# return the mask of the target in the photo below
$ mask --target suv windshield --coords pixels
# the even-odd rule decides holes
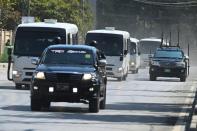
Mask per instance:
[[[156,58],[175,58],[182,59],[183,57],[183,55],[181,51],[170,51],[162,50],[164,51],[159,50],[161,51],[156,51],[155,55],[153,56]]]
[[[47,51],[42,62],[44,64],[60,64],[77,65],[93,65],[93,63],[94,61],[92,52],[88,51],[89,50],[72,49],[51,49]]]

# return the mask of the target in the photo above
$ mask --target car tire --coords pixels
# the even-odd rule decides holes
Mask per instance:
[[[122,79],[124,81],[126,81],[127,75],[124,75]]]
[[[42,107],[48,109],[50,108],[50,101],[46,100],[45,99],[42,103]]]
[[[15,88],[18,89],[22,89],[22,85],[20,84],[15,84]]]
[[[89,110],[91,113],[95,113],[99,112],[100,105],[99,98],[94,98],[90,100],[89,103]]]
[[[31,110],[34,111],[40,111],[41,109],[41,104],[40,100],[36,99],[32,99],[31,97]]]
[[[137,68],[135,72],[137,74],[139,69]]]
[[[150,74],[150,81],[156,81],[156,78],[158,77],[154,76],[156,75]]]
[[[100,101],[100,109],[105,109],[106,107],[106,86],[105,84],[105,89],[103,95],[100,97],[103,97],[103,99],[104,100]]]
[[[181,82],[185,82],[186,80],[186,76],[181,76],[180,79]]]
[[[118,81],[122,81],[123,79],[123,77],[118,77],[117,79]]]

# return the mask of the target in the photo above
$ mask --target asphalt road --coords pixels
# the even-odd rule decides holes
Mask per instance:
[[[119,82],[114,79],[109,79],[107,87],[107,110],[102,110],[98,113],[88,113],[88,105],[83,104],[63,103],[52,103],[51,107],[48,111],[34,112],[30,111],[30,94],[29,90],[16,90],[13,83],[6,80],[6,72],[5,68],[0,68],[0,131],[73,131],[144,131],[183,131],[188,118],[187,117],[193,101],[196,88],[197,78],[197,67],[192,67],[190,75],[186,82],[179,82],[179,79],[173,78],[159,78],[158,81],[149,81],[148,69],[141,69],[138,74],[129,74],[129,75],[126,81]]]

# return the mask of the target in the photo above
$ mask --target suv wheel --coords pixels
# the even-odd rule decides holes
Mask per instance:
[[[127,75],[124,75],[122,79],[123,80],[125,81],[127,77]]]
[[[48,109],[50,108],[50,101],[46,100],[45,99],[42,103],[42,107]]]
[[[185,82],[186,80],[186,76],[181,76],[180,79],[181,82]]]
[[[152,74],[150,74],[150,81],[156,81],[156,76]]]
[[[105,109],[106,107],[106,86],[105,84],[105,88],[102,96],[100,97],[103,97],[102,101],[100,101],[100,109]]]
[[[89,103],[89,111],[93,113],[95,113],[99,112],[99,104],[100,106],[99,98],[94,98],[90,100]]]
[[[35,99],[31,98],[31,110],[34,111],[40,111],[41,109],[41,103],[39,99]]]

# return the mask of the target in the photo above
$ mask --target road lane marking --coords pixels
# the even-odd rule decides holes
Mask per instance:
[[[172,131],[181,131],[185,129],[186,128],[182,126],[184,125],[179,125],[179,123],[183,123],[184,121],[181,119],[179,118],[183,117],[184,117],[184,118],[188,116],[189,112],[188,114],[187,109],[183,108],[182,107],[181,113],[179,113],[177,122],[176,123]],[[193,96],[195,92],[195,86],[197,83],[197,82],[192,82],[192,85],[190,86],[191,88],[190,89],[193,93],[194,91],[194,93],[191,94],[190,92],[184,103],[185,105],[190,104],[191,100],[192,95]]]

